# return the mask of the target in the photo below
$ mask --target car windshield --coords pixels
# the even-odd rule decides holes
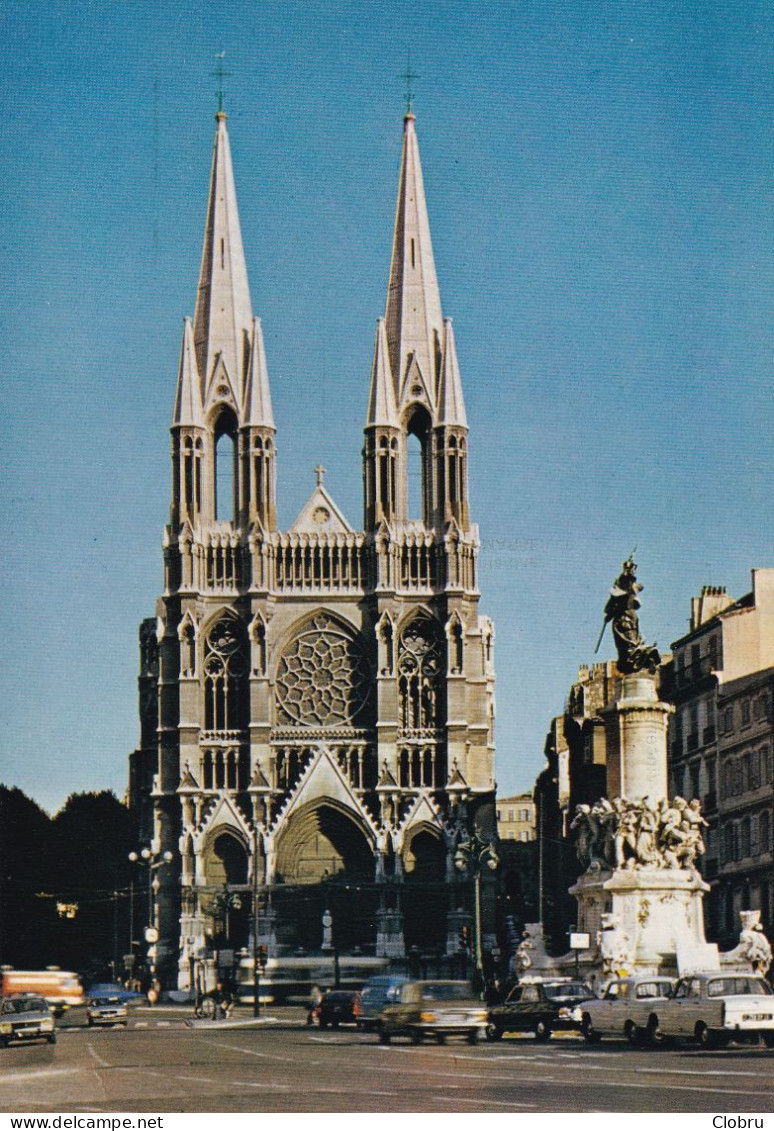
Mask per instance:
[[[591,998],[594,996],[592,990],[586,985],[582,983],[561,983],[563,984],[547,985],[544,988],[546,998],[550,1000],[557,1000],[570,997],[576,998],[581,997]]]
[[[2,1012],[6,1014],[47,1011],[48,1007],[45,1001],[40,998],[21,998],[19,999],[7,999],[2,1002]]]
[[[117,1006],[121,1004],[118,998],[114,997],[111,998],[102,997],[94,999],[91,1004],[98,1007],[109,1006]]]
[[[757,995],[772,996],[772,991],[768,985],[762,978],[748,977],[724,977],[709,981],[707,987],[707,997]]]
[[[434,1001],[452,1001],[469,999],[473,997],[473,993],[468,983],[462,984],[437,984],[427,985],[422,987],[422,999]]]

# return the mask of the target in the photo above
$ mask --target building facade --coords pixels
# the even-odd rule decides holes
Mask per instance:
[[[525,793],[509,797],[497,798],[496,805],[496,815],[498,835],[501,841],[515,841],[523,844],[536,840],[536,807],[531,793]]]
[[[722,685],[718,690],[717,709],[718,753],[718,901],[719,936],[729,946],[734,941],[740,910],[760,909],[762,926],[770,935],[774,920],[774,858],[772,851],[774,806],[774,666]]]
[[[711,889],[704,903],[707,937],[728,946],[734,942],[739,917],[730,910],[761,906],[770,898],[763,873],[771,869],[771,856],[760,852],[760,841],[739,843],[727,839],[740,834],[747,818],[757,820],[765,807],[765,788],[770,808],[772,786],[763,786],[766,740],[752,725],[752,716],[743,724],[742,703],[756,700],[758,712],[765,697],[766,671],[774,662],[774,569],[752,570],[753,590],[737,601],[722,588],[706,586],[692,601],[689,632],[673,644],[673,659],[665,674],[663,696],[676,707],[670,720],[669,747],[670,789],[673,795],[701,798],[708,826],[705,838],[706,852],[698,864]],[[750,760],[757,754],[761,768],[756,776],[737,776],[735,767],[743,767],[746,752]],[[747,679],[763,683],[759,692],[747,688]],[[755,722],[765,732],[770,723],[759,715]],[[750,879],[758,874],[764,887]],[[748,750],[747,741],[752,735],[754,744]],[[759,845],[751,856],[752,842]],[[720,717],[721,697],[724,715]]]
[[[241,237],[225,113],[218,112],[196,315],[185,320],[172,427],[172,501],[164,542],[165,592],[140,632],[141,745],[130,758],[130,798],[154,853],[171,852],[175,859],[155,872],[156,965],[169,984],[189,985],[194,960],[218,942],[238,948],[257,938],[275,955],[320,947],[322,914],[330,909],[336,947],[396,957],[415,947],[443,952],[457,948],[460,897],[454,852],[471,832],[494,838],[494,633],[491,621],[478,613],[478,533],[468,505],[468,427],[451,320],[443,316],[435,272],[414,116],[407,113],[385,316],[378,319],[369,391],[364,384],[365,434],[362,470],[365,518],[360,530],[349,524],[326,487],[322,467],[309,500],[288,530],[277,529],[276,434],[261,323],[253,314]],[[416,462],[422,497],[414,508],[408,480]]]

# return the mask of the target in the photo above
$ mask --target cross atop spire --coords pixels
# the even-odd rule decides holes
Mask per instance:
[[[408,62],[406,71],[400,77],[406,81],[406,94],[405,96],[407,105],[406,116],[412,116],[413,85],[413,80],[420,77],[416,72],[412,70],[411,63],[411,52],[409,46],[408,53]]]
[[[324,484],[324,476],[327,469],[321,465],[319,465],[314,469],[316,474],[317,480],[317,486],[321,488]]]
[[[224,70],[223,63],[226,51],[220,51],[215,54],[216,64],[216,69],[210,74],[214,77],[218,78],[218,115],[223,114],[223,77],[230,77],[231,72]]]

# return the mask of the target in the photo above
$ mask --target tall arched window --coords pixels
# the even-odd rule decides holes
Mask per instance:
[[[237,447],[236,443],[237,429],[236,419],[231,409],[223,409],[217,419],[214,432],[215,452],[214,514],[216,520],[233,522],[236,516],[237,502]]]
[[[443,636],[439,626],[428,617],[417,617],[401,632],[398,665],[401,728],[408,731],[430,729],[441,726],[443,717],[443,696],[446,670]]]
[[[245,725],[248,660],[245,631],[240,621],[235,616],[223,616],[207,633],[204,654],[205,729],[209,731],[239,730]]]
[[[432,511],[430,464],[431,456],[431,420],[427,411],[422,405],[416,405],[407,423],[406,449],[407,459],[407,518],[421,520],[427,524],[431,521]]]

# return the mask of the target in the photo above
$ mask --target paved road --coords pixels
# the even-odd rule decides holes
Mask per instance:
[[[195,1030],[187,1026],[182,1010],[135,1010],[128,1030],[88,1030],[72,1014],[60,1031],[58,1045],[0,1049],[0,1111],[9,1112],[288,1112],[539,1112],[650,1111],[734,1113],[768,1113],[774,1111],[774,1050],[743,1048],[704,1052],[684,1046],[648,1052],[611,1041],[591,1048],[575,1037],[561,1037],[544,1046],[525,1036],[472,1047],[462,1043],[414,1047],[401,1040],[383,1048],[373,1038],[348,1029],[322,1032],[303,1028],[301,1010],[278,1010],[258,1027],[225,1028],[207,1022]]]

